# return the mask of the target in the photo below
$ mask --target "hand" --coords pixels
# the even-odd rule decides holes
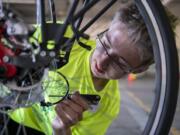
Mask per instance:
[[[70,99],[66,99],[56,105],[55,109],[57,114],[56,118],[53,120],[52,125],[54,132],[54,134],[62,134],[66,135],[67,134],[71,134],[70,127],[76,124],[81,120],[82,120],[82,116],[84,111],[86,111],[89,107],[88,102],[81,97],[79,93],[80,92],[74,92],[76,93],[72,94]]]

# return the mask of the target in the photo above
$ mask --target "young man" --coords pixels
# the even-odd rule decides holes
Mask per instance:
[[[88,104],[82,99],[78,93],[76,93],[73,95],[71,100],[67,99],[57,105],[56,108],[57,115],[52,124],[55,134],[70,134],[72,131],[72,134],[90,134],[94,135],[96,134],[100,135],[105,133],[106,130],[113,120],[117,115],[119,110],[119,103],[120,101],[117,83],[114,79],[119,79],[128,73],[133,72],[141,72],[148,68],[148,66],[152,63],[153,59],[153,55],[151,43],[144,23],[137,9],[133,4],[128,7],[126,7],[120,10],[117,13],[110,26],[108,30],[100,34],[97,38],[96,47],[91,54],[87,56],[86,60],[81,61],[89,61],[86,65],[90,64],[91,78],[89,75],[89,79],[92,79],[93,87],[97,94],[103,93],[101,96],[102,100],[100,102],[101,106],[97,112],[93,114],[86,115],[82,118],[83,112],[88,109]],[[89,125],[88,118],[93,120]],[[83,63],[77,63],[77,65],[81,65]],[[89,93],[88,88],[86,93]],[[81,88],[80,91],[81,94]]]
[[[14,112],[11,116],[14,120],[25,125],[33,128],[50,135],[53,133],[59,135],[73,134],[74,135],[103,135],[106,131],[112,122],[118,115],[120,106],[120,97],[118,83],[117,79],[131,72],[137,73],[146,70],[153,60],[153,55],[151,43],[144,23],[136,7],[132,4],[119,10],[115,16],[108,30],[98,35],[96,42],[92,41],[84,41],[95,48],[90,51],[85,50],[75,43],[74,44],[70,57],[69,63],[57,71],[64,74],[67,78],[70,84],[70,92],[73,93],[70,99],[66,99],[58,104],[54,107],[43,108],[38,104],[33,105],[31,108],[21,109]],[[97,110],[94,112],[88,109],[89,105],[87,101],[81,97],[79,93],[84,94],[98,94],[101,98]]]

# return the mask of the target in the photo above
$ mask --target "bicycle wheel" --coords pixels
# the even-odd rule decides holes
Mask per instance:
[[[165,12],[160,2],[160,1],[143,0],[141,1],[136,0],[136,3],[140,11],[143,16],[148,28],[151,38],[152,41],[154,42],[153,47],[155,57],[156,69],[157,69],[156,90],[157,91],[153,107],[147,124],[144,130],[144,134],[157,135],[164,134],[168,134],[171,126],[176,107],[177,102],[178,90],[178,63],[176,47],[173,35],[173,33],[168,22],[168,18],[166,17]]]

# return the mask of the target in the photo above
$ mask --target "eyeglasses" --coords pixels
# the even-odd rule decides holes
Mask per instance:
[[[112,62],[118,66],[125,74],[127,74],[131,72],[136,72],[144,68],[145,67],[146,67],[153,63],[153,60],[150,59],[150,60],[145,61],[140,65],[136,67],[135,68],[130,65],[123,57],[119,56],[116,57],[118,58],[115,58],[109,54],[108,50],[110,49],[109,45],[107,48],[107,45],[105,43],[104,44],[102,40],[103,36],[106,36],[108,29],[106,29],[106,30],[102,32],[97,35],[97,39],[99,40],[100,44],[103,48],[108,56],[112,61]]]

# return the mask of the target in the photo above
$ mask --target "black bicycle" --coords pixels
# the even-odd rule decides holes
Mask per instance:
[[[76,0],[70,1],[70,3],[68,11],[63,22],[59,23],[57,17],[55,7],[57,1],[50,0],[46,1],[42,0],[37,0],[35,4],[37,8],[37,24],[34,26],[38,28],[36,35],[41,35],[41,39],[38,39],[38,36],[34,36],[34,27],[25,23],[18,15],[18,13],[10,8],[12,4],[0,2],[0,36],[1,40],[0,45],[0,87],[1,85],[0,96],[1,123],[0,132],[1,135],[11,133],[7,127],[11,120],[5,115],[9,111],[21,107],[26,107],[38,102],[45,106],[53,105],[67,97],[69,93],[68,89],[69,87],[68,81],[63,74],[56,72],[52,74],[48,75],[48,69],[55,71],[56,69],[61,67],[68,63],[69,56],[74,42],[76,40],[83,49],[90,49],[90,47],[81,42],[80,38],[88,39],[90,37],[86,32],[91,26],[97,22],[99,18],[111,10],[111,13],[115,5],[126,4],[129,0],[126,1],[122,0]],[[178,83],[179,77],[177,52],[174,39],[174,35],[170,25],[164,8],[159,0],[133,0],[138,8],[146,24],[153,46],[156,73],[155,80],[155,92],[152,109],[149,114],[148,119],[142,132],[143,135],[164,135],[168,134],[174,117],[176,107],[178,92]],[[62,97],[55,98],[49,94],[49,101],[44,100],[44,94],[49,87],[62,87]],[[99,4],[101,4],[101,9],[96,12],[89,20],[85,19],[87,14]],[[18,129],[16,134],[28,134],[28,130],[21,125],[17,125]],[[71,26],[73,34],[69,38],[64,35],[69,26]],[[46,20],[47,7],[49,7],[50,15],[50,21]],[[55,82],[59,81],[58,86],[53,86],[47,82]]]

